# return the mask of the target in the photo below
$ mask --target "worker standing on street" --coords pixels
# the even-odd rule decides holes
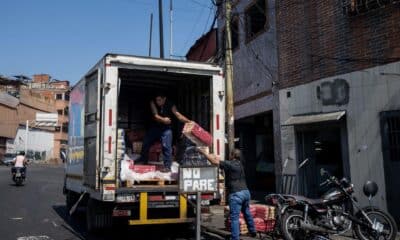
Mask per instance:
[[[240,230],[240,221],[239,223],[240,212],[242,212],[245,218],[247,226],[251,236],[254,237],[256,236],[256,231],[253,218],[251,214],[249,205],[251,196],[246,183],[244,169],[240,159],[241,157],[241,151],[237,149],[234,150],[230,157],[230,161],[221,161],[219,157],[213,154],[209,154],[202,148],[198,148],[200,152],[204,154],[211,163],[218,166],[225,171],[226,187],[229,192],[229,204],[232,236],[232,240],[239,240]]]
[[[151,127],[145,136],[142,149],[141,156],[138,163],[148,163],[148,158],[149,150],[152,144],[157,140],[161,140],[162,146],[162,150],[164,165],[163,172],[168,172],[171,170],[172,158],[172,142],[173,138],[172,129],[172,120],[174,116],[183,123],[187,123],[191,121],[178,111],[176,106],[171,102],[169,101],[164,93],[158,93],[155,98],[155,99],[150,102],[150,106],[153,118],[152,126]]]

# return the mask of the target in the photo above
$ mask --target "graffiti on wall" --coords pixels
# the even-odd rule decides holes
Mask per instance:
[[[83,161],[84,155],[84,114],[85,92],[85,86],[83,82],[75,87],[71,92],[70,97],[70,110],[69,117],[70,115],[69,126],[69,141],[68,158],[70,164],[77,163]]]
[[[317,98],[321,100],[322,101],[322,105],[337,105],[339,106],[348,104],[349,100],[349,85],[347,81],[343,79],[335,79],[332,81],[327,81],[323,82],[316,88],[317,92]]]

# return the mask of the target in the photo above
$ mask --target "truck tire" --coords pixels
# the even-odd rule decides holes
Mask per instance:
[[[86,221],[87,231],[91,233],[97,232],[101,230],[111,228],[112,226],[112,208],[108,204],[100,202],[100,201],[90,198],[88,201],[86,211]]]

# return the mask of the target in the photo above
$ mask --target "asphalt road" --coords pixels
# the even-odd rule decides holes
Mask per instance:
[[[59,166],[45,166],[33,165],[28,167],[27,177],[28,177],[26,184],[19,187],[15,186],[11,180],[9,167],[0,166],[0,240],[66,240],[85,239],[96,240],[119,239],[129,240],[130,239],[144,239],[148,240],[153,239],[190,239],[192,235],[186,231],[183,231],[182,226],[160,226],[158,227],[154,226],[143,228],[124,226],[117,226],[112,229],[105,232],[94,235],[88,234],[85,228],[85,214],[79,211],[73,219],[67,215],[65,205],[65,199],[62,193],[63,177],[63,168]]]

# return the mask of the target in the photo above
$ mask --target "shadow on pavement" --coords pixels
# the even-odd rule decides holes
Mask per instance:
[[[106,230],[93,234],[89,234],[86,230],[86,217],[84,211],[81,209],[75,213],[72,217],[68,215],[65,205],[56,205],[52,207],[56,213],[65,221],[61,226],[76,237],[73,239],[90,240],[101,240],[122,239],[127,240],[131,239],[138,240],[149,240],[190,239],[194,239],[194,232],[190,231],[188,225],[164,225],[142,226],[129,226],[122,223],[118,223],[111,229]]]

